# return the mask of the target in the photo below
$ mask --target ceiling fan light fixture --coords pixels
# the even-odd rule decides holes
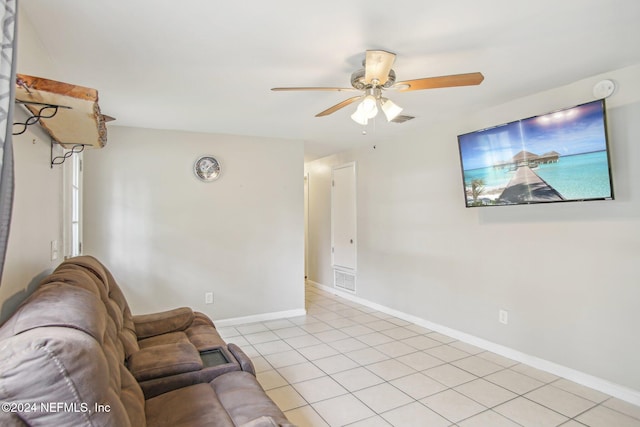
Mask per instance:
[[[368,120],[375,117],[378,113],[377,102],[376,98],[371,95],[366,95],[363,99],[358,105],[355,112],[350,116],[355,122],[364,126],[368,124]]]
[[[368,118],[363,112],[359,106],[351,116],[352,120],[361,125],[366,126],[368,123]]]
[[[394,103],[387,98],[381,98],[381,108],[387,119],[387,121],[391,121],[395,118],[402,112],[403,108]]]
[[[377,102],[376,98],[372,95],[367,95],[359,105],[358,108],[368,119],[375,117],[378,113]]]

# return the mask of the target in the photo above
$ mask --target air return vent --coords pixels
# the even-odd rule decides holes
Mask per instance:
[[[414,116],[404,115],[398,115],[392,120],[391,121],[391,122],[396,123],[403,123],[407,121],[411,120],[415,118]]]
[[[356,289],[356,277],[354,274],[345,272],[340,270],[334,270],[334,287],[339,289],[344,290],[355,293]]]

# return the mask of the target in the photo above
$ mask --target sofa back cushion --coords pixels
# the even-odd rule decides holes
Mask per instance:
[[[100,296],[104,303],[108,313],[115,324],[119,340],[123,346],[125,358],[139,350],[132,313],[124,295],[111,273],[102,263],[92,256],[78,256],[64,261],[56,270],[54,274],[59,272],[63,274],[69,271],[81,271],[90,276],[93,282],[101,288]]]
[[[63,327],[33,329],[3,341],[0,345],[0,369],[3,373],[0,390],[0,400],[9,405],[16,405],[11,410],[28,425],[91,426],[95,425],[114,426],[131,426],[130,419],[119,397],[119,392],[109,387],[109,372],[108,364],[97,341],[83,332],[75,329]],[[23,425],[6,419],[1,425]],[[102,405],[103,411],[95,411],[96,405]]]
[[[0,413],[0,425],[23,425],[21,419],[28,425],[70,425],[145,426],[144,398],[140,388],[124,365],[122,345],[119,341],[115,325],[99,296],[87,287],[80,287],[64,282],[48,282],[41,285],[0,328],[0,402],[17,405],[18,414]],[[26,407],[24,403],[35,404],[35,407]]]
[[[102,344],[104,331],[107,327],[107,320],[104,315],[104,308],[96,296],[85,289],[59,282],[54,282],[38,288],[0,328],[0,339],[18,334],[39,327],[47,327],[56,326],[69,327],[81,330],[92,336]]]

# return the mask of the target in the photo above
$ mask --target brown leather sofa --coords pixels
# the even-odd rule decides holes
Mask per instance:
[[[171,390],[189,385],[208,382],[225,372],[244,370],[255,374],[252,363],[239,347],[232,344],[227,345],[218,333],[213,322],[204,313],[194,312],[187,306],[164,312],[132,316],[128,303],[110,271],[96,258],[89,256],[81,256],[64,261],[48,280],[56,280],[60,273],[67,282],[75,275],[84,273],[103,291],[101,298],[107,307],[110,315],[117,323],[122,322],[120,336],[125,352],[125,363],[140,385],[146,399]],[[223,362],[210,367],[204,362],[208,359],[200,357],[203,352],[218,351]],[[81,283],[88,278],[73,279]]]
[[[237,347],[222,340],[210,319],[187,308],[149,315],[132,316],[125,298],[110,272],[95,258],[84,256],[65,261],[37,289],[0,328],[0,426],[50,425],[55,426],[185,426],[292,426],[282,412],[269,398],[256,380],[250,359]]]

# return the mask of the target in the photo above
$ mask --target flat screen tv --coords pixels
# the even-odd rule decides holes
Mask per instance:
[[[555,112],[520,120],[458,136],[459,149],[461,161],[466,207],[508,205],[595,200],[610,200],[614,198],[611,175],[606,124],[606,112],[604,100],[598,100]]]

